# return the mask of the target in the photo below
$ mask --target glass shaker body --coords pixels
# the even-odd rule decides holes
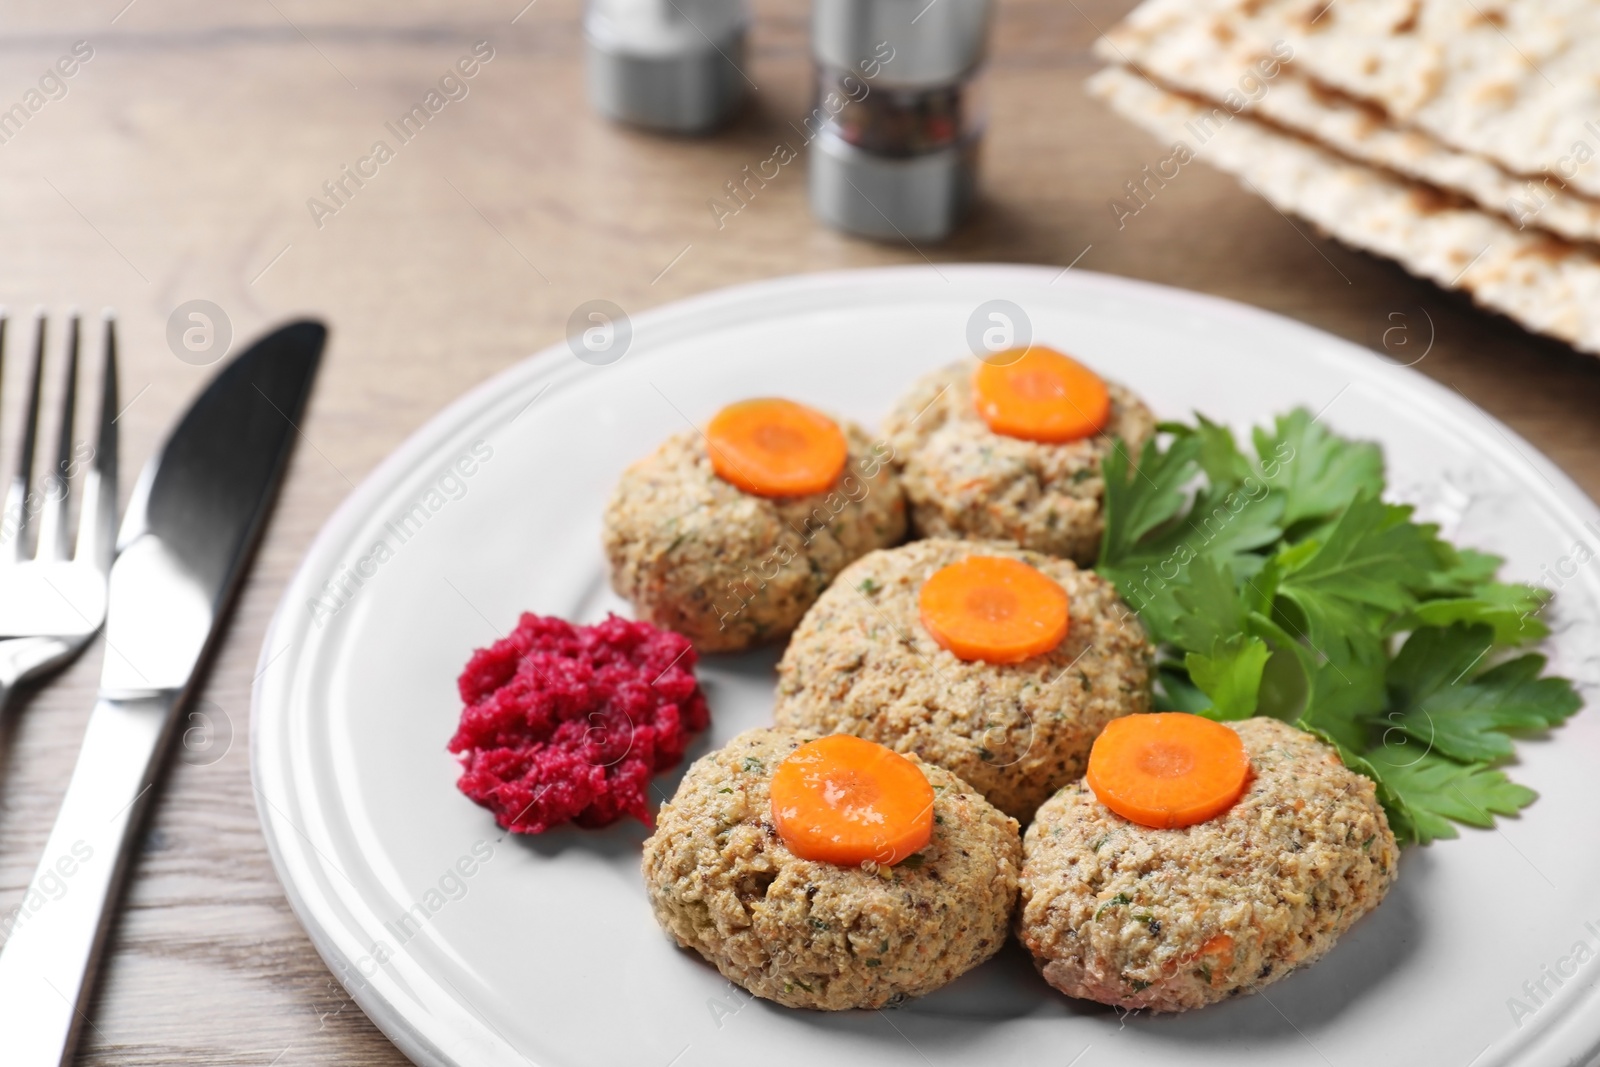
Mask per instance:
[[[840,139],[865,151],[889,157],[909,157],[950,148],[965,139],[977,139],[985,117],[981,92],[984,84],[982,67],[968,72],[959,82],[938,86],[914,88],[874,84],[857,71],[818,64],[816,71],[815,107],[825,113],[837,107],[830,124]]]
[[[881,239],[940,240],[952,233],[968,210],[974,193],[978,152],[984,126],[983,69],[990,18],[989,0],[813,0],[814,108],[808,119],[810,195],[813,212],[822,221],[848,232]]]

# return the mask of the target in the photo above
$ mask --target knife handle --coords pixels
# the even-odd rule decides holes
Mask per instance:
[[[100,698],[91,716],[83,745],[43,856],[19,911],[0,916],[0,934],[6,938],[0,950],[0,1040],[6,1067],[61,1067],[69,1063],[80,1028],[86,1022],[94,969],[110,926],[125,870],[135,850],[143,810],[167,746],[178,693],[126,699]]]

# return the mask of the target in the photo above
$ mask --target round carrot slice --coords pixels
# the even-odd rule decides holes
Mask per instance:
[[[833,420],[809,407],[786,399],[764,398],[738,402],[725,407],[709,422],[706,431],[713,470],[724,480],[749,493],[770,497],[797,496],[827,491],[837,480],[847,461],[848,447],[844,434]]]
[[[770,785],[771,809],[775,828],[792,853],[802,858],[850,867],[870,860],[881,865],[892,865],[924,848],[932,836],[934,791],[920,769],[911,761],[882,745],[855,736],[842,734],[823,737],[799,747],[778,766]]]
[[[1056,648],[1068,632],[1069,602],[1065,589],[1037,569],[1021,561],[1005,557],[973,556],[939,569],[923,584],[919,597],[921,623],[938,644],[963,660],[979,660],[995,664],[1016,663]]]
[[[1238,733],[1223,724],[1189,713],[1168,712],[1130,715],[1112,720],[1092,745],[1086,779],[1098,799],[1111,810],[1134,823],[1155,828],[1179,828],[1211,819],[1231,807],[1242,794],[1250,774],[1250,761]]]
[[[1057,351],[1032,346],[1013,358],[1012,353],[1001,353],[991,361],[983,361],[973,374],[972,385],[977,412],[995,433],[1028,440],[1050,443],[1068,442],[1097,434],[1104,428],[1110,416],[1110,396],[1104,381],[1088,368]]]

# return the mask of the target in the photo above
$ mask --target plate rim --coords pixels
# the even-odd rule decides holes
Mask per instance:
[[[276,877],[294,914],[324,962],[358,1006],[402,1053],[422,1067],[462,1067],[466,1062],[446,1050],[408,1014],[407,1005],[380,987],[403,986],[380,967],[371,980],[349,981],[354,962],[335,943],[333,903],[324,892],[315,898],[292,874],[309,857],[290,857],[296,834],[313,853],[317,847],[270,800],[263,786],[280,776],[265,762],[279,742],[268,738],[268,726],[285,726],[290,718],[271,704],[277,682],[268,669],[304,641],[292,641],[274,653],[283,631],[295,629],[296,604],[340,550],[377,500],[448,440],[491,409],[505,394],[561,372],[560,356],[572,354],[561,339],[513,363],[464,392],[413,430],[344,497],[323,523],[284,588],[265,633],[251,690],[250,771],[255,807]],[[1600,524],[1600,508],[1569,475],[1519,434],[1460,393],[1407,365],[1398,364],[1355,342],[1287,315],[1229,298],[1119,275],[1028,264],[961,263],[832,270],[779,276],[736,284],[658,305],[631,317],[635,344],[643,328],[659,327],[746,303],[809,290],[864,291],[871,286],[910,282],[993,281],[995,288],[1053,288],[1065,279],[1061,294],[1075,288],[1133,295],[1219,320],[1256,324],[1297,334],[1322,346],[1319,357],[1347,363],[1356,377],[1379,367],[1401,375],[1410,390],[1450,409],[1475,411],[1547,483],[1526,485],[1575,519]],[[1562,1016],[1552,1020],[1522,1053],[1522,1057],[1568,1057],[1568,1062],[1586,1062],[1600,1051],[1600,1015],[1589,1028],[1582,1027],[1583,1007],[1600,1005],[1600,983]],[[521,1062],[532,1063],[494,1030],[458,991],[447,991],[435,982],[434,991],[459,1003],[479,1029],[478,1044],[500,1046]]]

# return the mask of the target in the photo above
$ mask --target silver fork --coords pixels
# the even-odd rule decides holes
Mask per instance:
[[[32,487],[46,346],[46,318],[41,311],[36,321],[35,344],[16,474],[11,481],[0,522],[0,712],[4,711],[18,685],[62,666],[80,652],[103,624],[106,613],[108,575],[114,552],[117,499],[117,357],[114,319],[108,311],[104,317],[103,382],[96,443],[91,447],[75,445],[72,436],[77,395],[80,322],[76,312],[70,317],[65,352],[65,377],[55,463],[37,491]],[[68,506],[71,480],[87,464],[75,549],[68,532]],[[6,317],[0,310],[0,359],[3,363]],[[36,530],[38,547],[29,556],[26,539]]]

